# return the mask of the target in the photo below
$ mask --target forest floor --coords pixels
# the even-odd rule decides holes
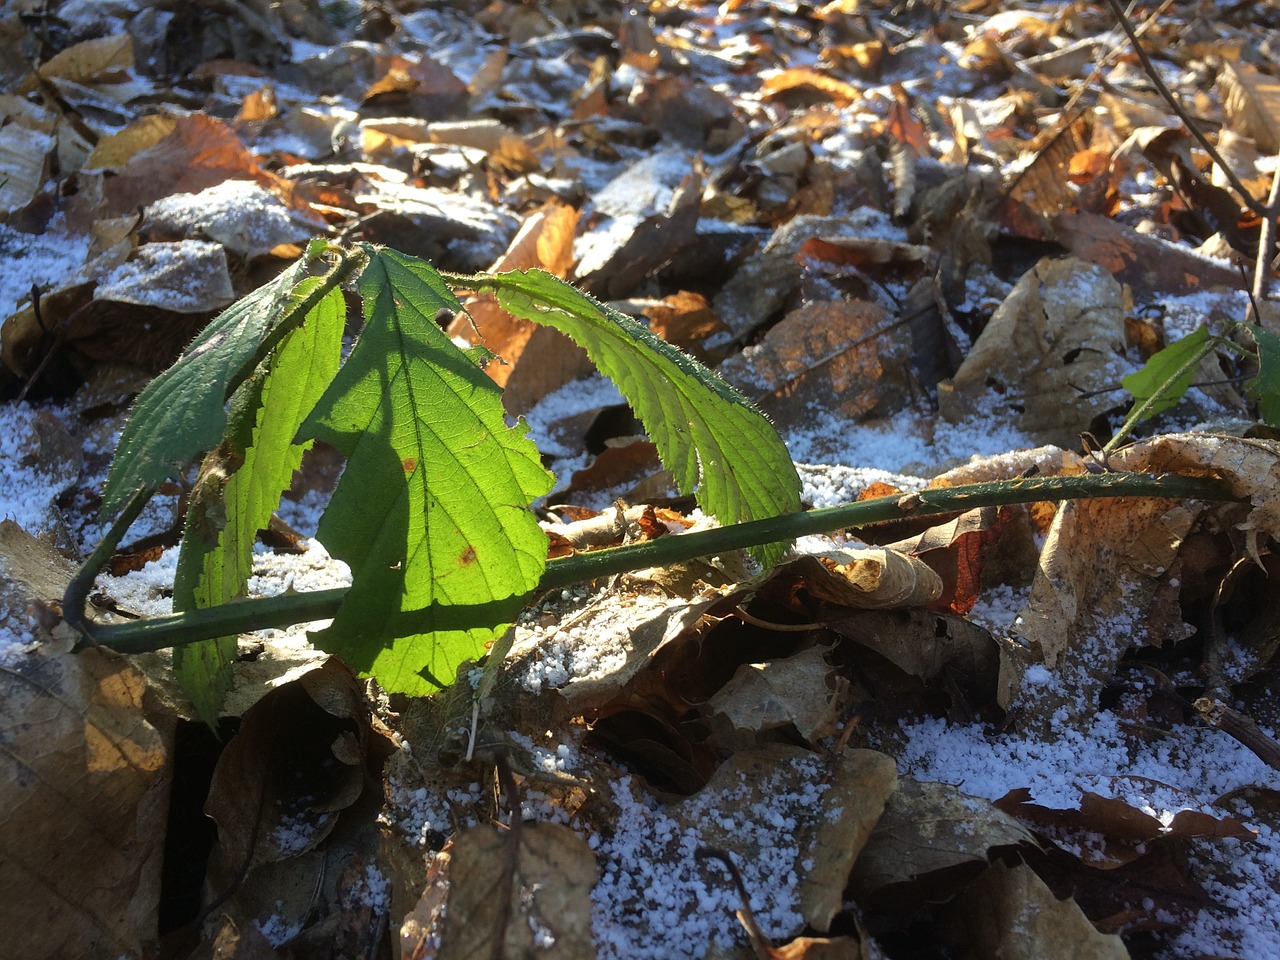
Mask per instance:
[[[1280,9],[1273,4],[1172,1],[1128,10],[1152,66],[1136,57],[1109,2],[574,2],[224,1],[166,9],[139,1],[19,3],[0,14],[0,743],[0,926],[15,938],[0,955],[84,957],[702,957],[1280,957],[1280,601],[1268,585],[1280,523],[1274,384],[1245,323],[1280,334],[1271,288],[1280,131]],[[465,683],[427,699],[387,694],[308,642],[309,623],[242,636],[234,688],[213,733],[172,679],[171,654],[74,653],[57,606],[73,571],[103,537],[102,488],[133,399],[220,310],[279,274],[314,236],[384,245],[456,272],[540,268],[571,281],[709,365],[770,416],[796,464],[806,508],[995,479],[1131,470],[1221,477],[1246,503],[1128,499],[1010,507],[804,538],[769,571],[736,554],[562,589],[524,610],[493,690],[474,709]],[[568,339],[468,294],[465,312],[439,318],[457,343],[484,345],[510,418],[523,417],[557,485],[534,509],[561,548],[582,550],[707,524],[613,386]],[[251,595],[345,587],[351,572],[312,538],[343,466],[335,449],[313,448],[255,552]],[[93,606],[119,619],[169,613],[192,474],[161,489],[96,582]],[[1202,327],[1230,342],[1190,371],[1185,396],[1102,455],[1134,401],[1121,380]],[[910,569],[912,588],[849,586],[849,569]]]

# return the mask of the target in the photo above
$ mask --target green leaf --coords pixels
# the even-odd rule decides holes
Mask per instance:
[[[102,515],[112,516],[138,488],[154,489],[220,442],[227,423],[225,404],[232,391],[251,374],[276,327],[300,305],[302,298],[294,294],[297,283],[306,276],[313,260],[329,248],[323,241],[314,241],[303,256],[272,281],[228,307],[199,334],[177,362],[154,379],[140,395],[120,439],[103,494]]]
[[[1206,346],[1211,334],[1205,326],[1157,352],[1137,371],[1124,377],[1121,384],[1135,397],[1135,410],[1145,405],[1141,417],[1125,422],[1130,426],[1172,407],[1182,400],[1191,384],[1200,361],[1211,348]]]
[[[347,467],[320,524],[318,537],[330,552],[352,566],[353,584],[331,627],[314,637],[319,647],[342,656],[350,666],[377,679],[389,691],[423,695],[451,683],[461,662],[476,658],[514,619],[546,567],[547,539],[528,508],[533,499],[548,492],[553,484],[523,426],[508,428],[498,388],[435,324],[439,309],[459,310],[460,305],[435,271],[421,260],[389,250],[371,251],[370,262],[359,282],[367,323],[345,364],[299,434],[324,439],[348,456]]]
[[[1257,376],[1248,383],[1248,395],[1258,400],[1259,412],[1266,423],[1272,426],[1280,426],[1280,337],[1260,326],[1250,326],[1258,348],[1259,370]]]
[[[227,437],[206,459],[192,495],[174,585],[174,609],[180,611],[213,606],[243,597],[252,571],[253,547],[258,531],[266,527],[310,443],[294,444],[295,433],[338,371],[345,310],[342,292],[334,287],[307,314],[303,325],[289,333],[259,371],[239,388],[233,398]],[[174,649],[174,674],[204,721],[215,727],[222,704],[232,682],[232,665],[238,649],[234,635]],[[307,279],[298,284],[297,295],[304,298],[320,285],[320,279]]]
[[[639,323],[542,270],[465,278],[465,282],[495,291],[500,305],[512,315],[559,329],[584,348],[599,370],[613,380],[639,417],[682,493],[694,492],[701,508],[724,524],[766,518],[801,509],[799,477],[783,442],[769,421],[744,396],[703,365],[660,338]],[[771,543],[753,551],[766,566],[776,561],[787,545]]]

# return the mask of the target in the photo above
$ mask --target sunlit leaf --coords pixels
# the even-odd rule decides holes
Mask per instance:
[[[1155,353],[1141,369],[1123,378],[1122,385],[1135,397],[1135,408],[1155,397],[1142,419],[1148,418],[1176,405],[1185,395],[1190,386],[1210,335],[1207,328],[1201,327],[1193,333]]]
[[[726,524],[770,517],[800,509],[800,482],[786,447],[771,424],[744,396],[703,365],[651,333],[646,327],[544,271],[532,270],[466,280],[494,290],[501,306],[513,315],[556,328],[584,347],[599,370],[613,380],[640,418],[682,493],[694,492],[701,508]],[[786,544],[771,544],[755,548],[757,557],[767,564],[778,560]]]
[[[191,500],[174,586],[174,608],[179,611],[213,606],[243,597],[252,572],[253,546],[258,531],[266,527],[310,443],[293,444],[298,428],[337,372],[346,309],[341,291],[334,288],[308,314],[303,325],[288,335],[263,367],[239,388],[232,403],[228,436],[206,460]],[[223,637],[174,649],[174,673],[204,721],[215,726],[223,699],[232,682],[231,665],[236,654],[236,637]],[[316,278],[301,282],[297,293],[303,297],[320,283]]]
[[[332,627],[316,636],[316,643],[393,691],[421,695],[451,682],[461,661],[475,658],[511,623],[545,568],[547,540],[528,507],[532,500],[550,490],[552,481],[524,427],[507,427],[498,388],[435,324],[440,309],[460,310],[456,299],[428,263],[390,250],[374,251],[359,284],[367,323],[349,358],[299,434],[326,440],[349,457],[346,469],[320,524],[318,537],[328,550],[352,566],[353,583]]]

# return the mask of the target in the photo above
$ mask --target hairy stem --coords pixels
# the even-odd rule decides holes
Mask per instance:
[[[1106,497],[1148,497],[1238,500],[1224,482],[1213,478],[1129,473],[1106,473],[988,482],[927,491],[903,497],[891,496],[674,536],[551,560],[536,590],[527,595],[526,601],[543,591],[639,569],[670,564],[803,536],[865,526],[893,519],[957,512],[984,506]],[[92,629],[96,642],[122,652],[135,653],[182,645],[216,637],[331,618],[341,606],[347,590],[338,589],[251,599],[194,611],[127,623],[99,624]],[[408,634],[422,621],[424,611],[409,611],[396,624]],[[487,611],[477,608],[475,625],[483,625]]]

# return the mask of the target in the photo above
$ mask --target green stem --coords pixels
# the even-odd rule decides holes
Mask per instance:
[[[523,599],[528,601],[539,592],[638,569],[675,563],[758,545],[897,519],[963,511],[979,507],[1018,503],[1106,497],[1147,497],[1239,500],[1223,481],[1213,478],[1126,473],[1108,473],[989,482],[925,491],[916,495],[886,497],[684,534],[551,560],[536,590]],[[98,643],[123,652],[136,653],[256,630],[332,618],[342,604],[347,589],[338,589],[251,599],[209,608],[128,623],[97,625],[93,633]],[[410,628],[420,611],[406,613],[405,625]]]
[[[69,584],[64,594],[62,604],[64,621],[79,633],[91,646],[99,643],[96,633],[96,626],[86,617],[85,605],[98,573],[110,559],[116,547],[155,493],[155,488],[144,487],[136,491],[95,549],[80,568]]]

